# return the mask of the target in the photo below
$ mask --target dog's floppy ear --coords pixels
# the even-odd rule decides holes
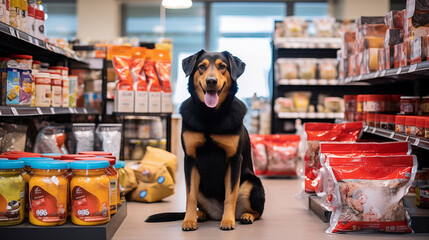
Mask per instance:
[[[223,51],[222,54],[227,57],[230,63],[229,69],[230,67],[230,73],[231,77],[233,80],[237,80],[243,73],[245,69],[245,63],[241,61],[238,57],[234,56],[230,53],[227,51]]]
[[[205,53],[207,52],[203,49],[201,49],[201,50],[193,55],[190,56],[184,59],[183,58],[182,65],[183,70],[185,73],[186,77],[188,77],[192,72],[195,66],[196,62],[198,58],[201,54]]]

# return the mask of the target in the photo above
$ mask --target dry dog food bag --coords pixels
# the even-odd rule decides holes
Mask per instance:
[[[362,128],[362,122],[353,122],[351,123],[336,124],[326,123],[306,123],[304,127],[306,139],[304,159],[304,165],[302,173],[304,178],[304,189],[306,193],[310,193],[314,192],[319,183],[317,176],[319,175],[319,171],[321,167],[319,157],[319,142],[356,142],[360,135]]]
[[[265,143],[267,155],[267,169],[265,173],[266,176],[297,176],[298,151],[300,140],[300,135],[284,135],[276,134],[274,135],[269,135],[265,136]]]
[[[134,83],[135,99],[134,108],[134,112],[148,112],[148,86],[145,74],[143,70],[143,67],[145,63],[145,54],[146,48],[142,47],[132,47],[132,55],[130,67]]]
[[[318,186],[315,190],[317,195],[321,197],[322,205],[330,211],[334,211],[338,206],[338,200],[335,194],[334,195],[335,189],[334,182],[326,167],[325,163],[329,157],[349,157],[372,156],[382,156],[407,155],[411,154],[411,148],[409,142],[396,142],[376,143],[372,142],[368,143],[363,142],[361,143],[348,143],[328,142],[320,143],[320,163],[322,167],[319,172],[318,179],[320,182]]]
[[[266,173],[267,167],[267,156],[264,141],[265,143],[265,136],[263,135],[257,135],[251,134],[249,136],[251,144],[251,150],[254,169],[256,175],[262,175]]]
[[[175,173],[177,169],[177,156],[165,150],[148,146],[146,148],[145,154],[142,160],[142,162],[150,161],[153,162],[158,162],[165,163],[167,167],[167,169],[170,173],[172,177],[173,181],[175,181]]]
[[[115,96],[115,112],[134,112],[134,99],[133,78],[131,72],[130,66],[131,62],[132,48],[128,46],[113,46],[111,52],[113,65],[116,72],[119,80],[116,85]]]
[[[326,162],[326,166],[333,179],[335,186],[335,194],[339,200],[339,207],[331,214],[330,227],[326,232],[329,233],[369,230],[398,233],[409,233],[413,231],[409,225],[409,218],[407,212],[405,211],[402,199],[407,193],[410,186],[415,177],[417,169],[417,158],[413,155],[400,155],[397,156],[343,157],[329,157]]]

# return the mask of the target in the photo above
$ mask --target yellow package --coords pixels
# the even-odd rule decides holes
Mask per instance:
[[[125,194],[127,194],[136,188],[137,188],[138,185],[136,177],[134,173],[134,169],[136,170],[139,166],[140,164],[137,162],[133,162],[131,163],[127,163],[124,169],[125,171],[125,177],[123,186],[125,189]]]
[[[174,182],[175,182],[175,173],[177,169],[177,156],[165,150],[148,146],[147,145],[145,154],[142,160],[142,164],[143,163],[147,161],[158,162],[162,162],[167,164],[167,169],[170,173]]]

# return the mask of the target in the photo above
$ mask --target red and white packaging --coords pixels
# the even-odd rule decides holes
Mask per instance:
[[[133,79],[134,93],[135,97],[134,98],[134,112],[143,113],[148,112],[148,86],[145,74],[143,70],[143,67],[145,63],[145,56],[146,48],[140,47],[133,47],[132,52],[132,58],[130,62],[130,66],[131,74]]]
[[[265,176],[279,176],[283,177],[288,176],[297,176],[298,154],[300,139],[300,135],[286,135],[276,134],[274,135],[269,135],[265,136],[265,142],[267,157],[267,168],[265,172]]]
[[[267,155],[265,147],[265,135],[257,135],[251,134],[249,136],[251,144],[252,156],[253,163],[254,169],[256,175],[263,175],[266,173],[267,167]]]
[[[172,90],[170,82],[171,60],[171,55],[169,50],[155,49],[154,52],[156,60],[155,64],[155,68],[159,81],[161,85],[162,92],[161,93],[161,112],[168,113],[172,113],[173,111],[172,94]]]
[[[316,189],[316,194],[321,197],[321,202],[324,207],[330,211],[334,211],[338,206],[338,199],[336,199],[334,182],[326,167],[325,163],[329,157],[348,157],[371,156],[383,156],[406,155],[411,154],[411,147],[409,142],[394,142],[376,143],[372,142],[348,143],[322,142],[324,143],[320,143],[320,160],[321,168],[317,178],[320,182]]]
[[[331,214],[330,227],[326,232],[331,233],[357,231],[364,230],[371,230],[396,233],[409,233],[413,231],[409,225],[409,218],[407,212],[405,211],[402,199],[407,193],[409,188],[415,177],[417,169],[417,158],[413,155],[401,155],[397,156],[334,157],[330,157],[326,162],[326,166],[334,181],[336,198],[340,199],[338,208]]]
[[[319,169],[321,168],[319,157],[319,142],[356,142],[360,136],[363,126],[362,122],[353,122],[351,123],[336,124],[326,123],[307,123],[304,125],[304,129],[306,137],[304,160],[304,167],[300,172],[304,179],[304,191],[307,193],[313,193],[319,184],[317,177],[319,173]]]
[[[130,68],[131,58],[131,47],[127,46],[112,46],[112,58],[113,66],[117,74],[119,80],[116,85],[115,97],[114,112],[134,112],[134,97],[133,80]]]
[[[155,65],[156,61],[155,62],[154,54],[155,54],[153,49],[147,49],[146,52],[146,61],[143,68],[148,82],[149,100],[149,102],[148,111],[157,113],[161,112],[161,97],[162,91],[160,83],[155,69]]]

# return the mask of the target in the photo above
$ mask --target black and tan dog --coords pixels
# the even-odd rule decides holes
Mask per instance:
[[[182,142],[185,155],[184,164],[187,190],[186,213],[167,213],[150,216],[146,221],[151,222],[169,221],[183,219],[182,230],[187,231],[197,229],[197,221],[203,221],[207,219],[221,220],[220,228],[224,230],[231,230],[235,228],[235,221],[239,220],[244,224],[249,224],[261,217],[264,209],[265,196],[263,187],[259,178],[255,176],[252,163],[250,142],[247,130],[243,124],[243,119],[246,112],[246,106],[234,96],[238,90],[237,79],[244,71],[246,65],[238,58],[225,51],[220,53],[201,51],[183,60],[182,66],[184,71],[189,78],[188,89],[191,95],[181,106],[180,111],[183,120],[182,131]]]

